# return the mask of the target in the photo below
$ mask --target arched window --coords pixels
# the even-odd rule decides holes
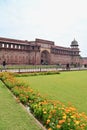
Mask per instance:
[[[41,56],[41,64],[49,64],[50,62],[50,56],[48,51],[47,50],[43,50],[45,51],[42,51]]]

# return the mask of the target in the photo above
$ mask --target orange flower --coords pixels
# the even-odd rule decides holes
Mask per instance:
[[[55,109],[53,110],[52,111],[53,114],[57,112],[56,111]]]
[[[61,125],[58,125],[55,127],[60,128],[61,128]]]
[[[26,96],[27,99],[29,96]]]
[[[52,130],[52,128],[48,128],[48,130]]]
[[[59,120],[59,124],[63,124],[65,121],[66,120]]]

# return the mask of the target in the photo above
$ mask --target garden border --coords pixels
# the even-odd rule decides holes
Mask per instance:
[[[21,106],[22,106],[22,107],[34,120],[40,127],[41,129],[46,130],[48,130],[36,119],[38,118],[35,118],[33,114],[32,114],[28,108],[28,106],[26,106],[22,103],[21,102],[17,103]],[[17,100],[17,98],[10,90],[2,80],[1,81],[6,87],[11,94],[14,99]],[[17,101],[16,100],[16,102],[17,102]]]

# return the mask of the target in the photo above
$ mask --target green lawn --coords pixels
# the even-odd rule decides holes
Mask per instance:
[[[34,119],[30,116],[22,106],[18,104],[16,100],[14,99],[12,95],[0,80],[0,130],[41,130],[41,128],[37,124]]]
[[[64,103],[64,104],[71,103],[81,112],[86,112],[87,114],[87,71],[72,71],[68,72],[61,72],[61,74],[53,75],[36,76],[22,77],[20,77],[21,82],[22,81],[25,81],[26,83],[27,84],[35,90],[38,91],[43,95],[47,96],[47,98],[55,100],[58,100]]]

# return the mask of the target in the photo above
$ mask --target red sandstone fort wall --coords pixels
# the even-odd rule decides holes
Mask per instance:
[[[82,60],[80,58],[79,53],[79,49],[77,45],[73,45],[75,46],[74,48],[72,43],[72,48],[67,48],[63,47],[55,46],[54,42],[48,41],[46,40],[36,39],[36,41],[32,42],[24,41],[20,40],[8,39],[4,38],[0,38],[0,64],[2,64],[3,60],[5,60],[7,64],[26,64],[31,65],[29,64],[36,65],[41,64],[41,60],[45,60],[48,64],[65,64],[70,63],[68,64],[74,63],[72,64],[77,64],[81,63],[82,65]],[[43,53],[43,51],[45,55],[44,56],[46,57],[41,57]],[[74,42],[76,42],[75,39]]]
[[[5,49],[7,50],[2,49],[1,51],[0,49],[0,64],[2,64],[3,60],[5,60],[7,64],[29,64],[29,53],[25,51],[21,51],[17,50],[13,51],[15,50],[9,50]]]

